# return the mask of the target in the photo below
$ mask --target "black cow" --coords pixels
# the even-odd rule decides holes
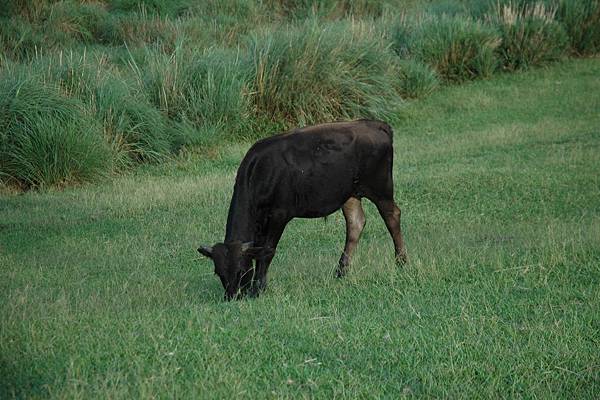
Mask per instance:
[[[258,141],[249,150],[242,161],[238,170],[228,215],[224,243],[218,243],[211,247],[202,246],[197,250],[214,261],[216,273],[223,284],[226,300],[248,291],[255,295],[266,287],[266,274],[286,224],[294,218],[314,218],[326,216],[341,208],[346,221],[346,242],[337,270],[338,278],[344,275],[365,224],[365,218],[360,199],[364,196],[376,205],[393,239],[397,263],[406,263],[407,257],[400,226],[400,210],[394,202],[392,174],[393,152],[391,127],[383,122],[367,120],[330,123],[296,129]]]

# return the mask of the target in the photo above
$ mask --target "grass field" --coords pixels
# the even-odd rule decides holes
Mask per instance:
[[[600,59],[584,59],[463,85],[444,87],[426,99],[406,104],[395,130],[395,182],[411,264],[399,270],[394,264],[391,240],[373,205],[366,202],[367,225],[348,277],[335,280],[334,270],[343,245],[343,218],[339,212],[326,220],[296,220],[287,228],[270,271],[270,287],[259,299],[223,302],[221,285],[212,272],[212,263],[196,254],[196,245],[221,241],[236,168],[249,142],[215,150],[209,157],[192,155],[158,166],[146,166],[104,184],[21,194],[1,193],[0,197],[0,397],[100,398],[392,398],[409,397],[462,398],[599,398],[600,392]]]

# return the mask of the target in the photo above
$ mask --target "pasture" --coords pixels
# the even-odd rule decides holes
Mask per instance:
[[[243,142],[185,154],[167,163],[143,166],[130,173],[99,184],[17,193],[5,187],[0,199],[0,397],[67,398],[424,398],[599,398],[600,388],[600,60],[594,58],[569,61],[521,73],[496,75],[488,80],[443,87],[425,99],[403,104],[395,128],[395,187],[411,263],[402,269],[394,266],[392,242],[373,204],[364,201],[367,223],[348,276],[339,280],[333,274],[344,242],[344,222],[339,212],[326,219],[296,220],[287,227],[270,270],[268,290],[258,298],[224,303],[222,288],[212,269],[212,263],[197,254],[196,246],[221,240],[237,165],[251,143]]]

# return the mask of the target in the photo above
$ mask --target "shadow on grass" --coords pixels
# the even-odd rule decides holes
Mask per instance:
[[[0,392],[0,399],[17,398],[48,397],[50,393],[48,390],[52,374],[43,374],[35,365],[39,365],[39,361],[22,355],[11,360],[10,361],[6,354],[0,356]]]

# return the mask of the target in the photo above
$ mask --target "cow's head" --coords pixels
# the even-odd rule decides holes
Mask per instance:
[[[213,260],[215,268],[214,272],[220,279],[225,291],[225,299],[230,300],[245,292],[248,289],[253,277],[254,271],[252,267],[252,260],[264,258],[273,254],[273,250],[265,247],[255,247],[250,243],[243,243],[239,241],[224,243],[218,243],[213,246],[201,246],[198,250],[201,254]]]

